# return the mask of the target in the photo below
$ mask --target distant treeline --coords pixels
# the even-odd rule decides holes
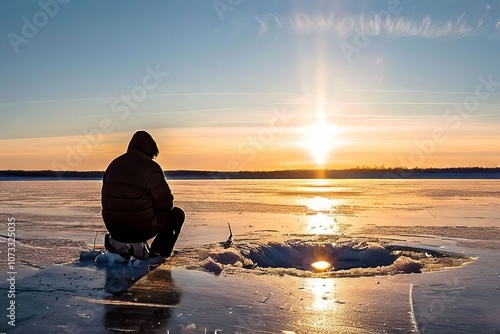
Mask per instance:
[[[416,179],[500,179],[500,168],[466,167],[457,167],[455,168],[415,168],[411,169],[405,168],[356,168],[337,170],[328,169],[322,170],[288,170],[266,171],[246,171],[232,172],[216,171],[182,170],[165,171],[165,174],[168,179],[193,179],[208,180],[212,179],[216,180],[225,179],[318,179],[322,178],[337,179],[403,179],[407,178]],[[49,170],[37,171],[5,170],[0,172],[0,180],[97,180],[101,180],[104,174],[104,171],[53,171]]]

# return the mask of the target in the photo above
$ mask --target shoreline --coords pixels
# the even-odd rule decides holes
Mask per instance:
[[[343,179],[428,179],[500,179],[500,168],[470,167],[472,168],[451,168],[389,168],[365,169],[361,168],[336,170],[330,169],[290,170],[258,171],[216,171],[194,170],[168,170],[163,172],[168,179],[175,180],[213,180],[217,181],[238,180],[285,180],[308,179],[324,179],[328,180]],[[0,181],[63,180],[102,180],[104,171],[63,171],[41,170],[35,171],[13,170],[0,170]]]

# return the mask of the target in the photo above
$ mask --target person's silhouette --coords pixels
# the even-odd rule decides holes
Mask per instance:
[[[174,197],[166,181],[164,173],[159,164],[153,160],[159,153],[158,145],[147,131],[137,131],[133,136],[128,146],[127,152],[113,160],[107,168],[103,178],[102,195],[101,201],[102,207],[102,217],[112,239],[122,243],[142,243],[155,237],[150,249],[151,253],[169,257],[176,242],[185,219],[185,212],[180,208],[174,206]],[[114,251],[113,247],[106,243],[108,251]]]

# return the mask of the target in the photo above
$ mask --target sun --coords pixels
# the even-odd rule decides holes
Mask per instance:
[[[304,129],[305,137],[302,145],[312,156],[317,165],[324,165],[329,154],[336,145],[336,128],[327,122],[324,118],[322,110],[320,110],[316,121],[313,125],[309,126]]]

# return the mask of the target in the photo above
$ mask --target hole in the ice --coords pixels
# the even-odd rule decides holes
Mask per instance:
[[[390,250],[381,246],[374,246],[354,247],[346,246],[340,247],[330,244],[314,245],[316,244],[271,244],[269,245],[264,245],[249,251],[248,256],[253,262],[264,268],[292,268],[304,270],[319,271],[339,270],[355,268],[365,268],[392,265],[398,257]]]
[[[333,244],[315,244],[299,243],[295,244],[272,244],[262,245],[241,253],[248,258],[260,268],[291,268],[316,272],[329,272],[359,268],[374,268],[391,266],[391,272],[408,273],[417,273],[423,270],[428,271],[441,269],[445,267],[453,267],[463,263],[463,257],[449,253],[443,253],[432,250],[401,246],[385,246],[375,243],[363,243],[353,246],[340,246]]]
[[[216,247],[212,244],[199,248],[193,248],[185,249],[168,261],[172,265],[184,265],[189,269],[201,269],[218,274],[222,272],[233,273],[248,271],[260,275],[281,275],[285,274],[302,277],[320,276],[325,277],[352,277],[427,272],[442,270],[458,267],[471,263],[474,259],[461,254],[452,253],[432,248],[392,245],[382,242],[351,240],[344,240],[341,244],[321,241],[297,241],[293,240],[281,243],[267,243],[255,244],[247,242],[241,242],[234,244],[230,248]]]

